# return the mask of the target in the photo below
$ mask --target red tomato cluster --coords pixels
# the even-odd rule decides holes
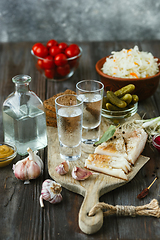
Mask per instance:
[[[76,44],[71,44],[69,45],[64,42],[58,43],[56,40],[52,39],[47,42],[46,46],[41,43],[37,43],[33,45],[32,50],[34,54],[35,55],[40,58],[37,61],[38,68],[44,70],[45,76],[48,78],[52,79],[56,77],[57,78],[61,78],[65,76],[70,73],[71,69],[72,68],[76,66],[77,66],[77,59],[68,59],[77,56],[80,52],[79,46]]]

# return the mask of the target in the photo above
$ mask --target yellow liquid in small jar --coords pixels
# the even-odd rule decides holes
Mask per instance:
[[[10,162],[14,159],[12,158],[5,161],[4,159],[10,156],[14,153],[14,150],[10,147],[6,145],[0,145],[0,167],[3,167],[9,164],[10,164]],[[2,163],[1,161],[2,159]]]

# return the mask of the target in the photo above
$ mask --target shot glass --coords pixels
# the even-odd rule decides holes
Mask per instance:
[[[93,144],[97,141],[99,140],[100,132],[101,115],[104,86],[100,81],[92,80],[82,80],[76,84],[76,90],[78,97],[78,99],[83,101],[83,113],[82,134],[82,142],[86,144]]]
[[[61,158],[65,160],[74,161],[80,158],[81,154],[81,150],[82,130],[83,108],[83,101],[78,99],[76,95],[61,95],[55,99],[56,112],[57,120],[58,133],[60,154]]]

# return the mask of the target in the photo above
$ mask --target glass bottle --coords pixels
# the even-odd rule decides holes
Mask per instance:
[[[42,101],[40,99],[34,92],[29,90],[29,84],[31,81],[31,77],[27,75],[18,75],[12,78],[13,83],[15,83],[15,92],[11,93],[3,103],[3,121],[4,137],[4,141],[14,144],[17,148],[17,152],[21,155],[27,154],[27,148],[30,147],[34,151],[43,148],[48,145],[47,144],[46,118],[44,110]]]

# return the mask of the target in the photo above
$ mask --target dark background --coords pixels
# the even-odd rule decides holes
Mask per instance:
[[[113,40],[160,40],[160,1],[150,0],[71,0],[0,0],[0,42],[34,41],[32,42],[40,41],[45,42],[52,38],[54,38],[59,41],[63,40],[71,42],[78,41],[100,41],[104,40],[108,41]]]

